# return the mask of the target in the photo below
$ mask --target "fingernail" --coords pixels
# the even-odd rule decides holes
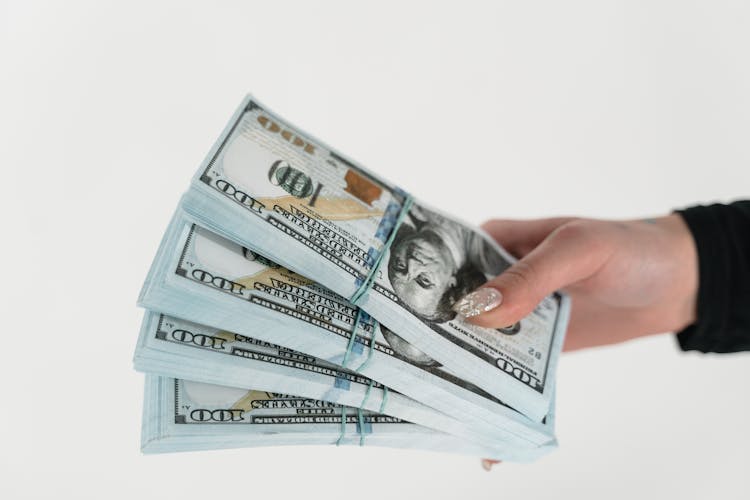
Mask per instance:
[[[453,306],[453,310],[459,314],[467,318],[473,317],[496,308],[502,303],[502,295],[497,289],[489,287],[482,287],[464,297]]]
[[[494,462],[488,459],[482,459],[481,461],[481,465],[483,469],[487,471],[491,471]]]

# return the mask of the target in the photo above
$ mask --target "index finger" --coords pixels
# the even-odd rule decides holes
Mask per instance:
[[[560,217],[556,218],[534,219],[525,220],[493,219],[483,223],[481,227],[504,248],[517,258],[523,257],[539,245],[549,234],[562,225],[575,219],[574,217]]]

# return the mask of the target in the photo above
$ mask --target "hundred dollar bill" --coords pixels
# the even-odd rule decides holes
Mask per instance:
[[[533,313],[514,326],[499,331],[470,325],[452,311],[453,303],[508,267],[515,259],[479,230],[412,200],[407,194],[277,116],[249,95],[242,103],[195,176],[191,188],[183,199],[185,209],[206,227],[263,255],[272,255],[280,264],[312,279],[346,298],[356,298],[366,312],[419,350],[460,377],[499,397],[532,419],[540,420],[547,412],[554,385],[554,376],[568,316],[569,304],[565,294],[556,293],[546,297]]]
[[[285,347],[343,367],[393,388],[397,391],[454,418],[487,438],[516,443],[520,446],[542,446],[555,438],[550,421],[532,421],[475,385],[460,378],[440,363],[412,346],[399,335],[375,321],[341,297],[310,280],[286,269],[266,258],[197,225],[191,217],[178,209],[165,235],[141,293],[140,304],[149,309]]]
[[[506,452],[510,449],[535,448],[536,444],[526,441],[501,442],[498,438],[489,439],[474,427],[461,422],[361,375],[300,352],[246,336],[202,325],[164,314],[146,311],[134,359],[136,369],[153,374],[225,386],[238,387],[251,383],[258,390],[277,393],[293,393],[297,395],[386,414],[483,444],[485,448],[500,449]]]
[[[527,462],[544,453],[544,449],[500,452],[390,416],[355,409],[322,401],[290,395],[250,389],[241,389],[170,378],[146,375],[142,435],[142,450],[146,453],[156,453],[231,448],[294,445],[349,445],[411,448],[490,457],[512,461]]]

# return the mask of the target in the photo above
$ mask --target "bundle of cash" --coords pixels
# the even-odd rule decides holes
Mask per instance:
[[[548,451],[552,444],[529,450],[515,450],[510,446],[487,446],[391,416],[298,396],[246,389],[242,389],[171,378],[146,375],[142,448],[144,452],[149,453],[286,445],[331,445],[380,446],[418,449],[478,456],[501,456],[517,462],[531,461]]]
[[[454,302],[512,264],[515,259],[479,230],[432,209],[279,118],[248,95],[204,161],[169,224],[141,292],[139,304],[147,309],[135,354],[135,368],[148,374],[144,400],[143,451],[152,452],[293,444],[349,444],[406,447],[477,455],[504,460],[531,461],[555,448],[554,423],[555,372],[569,313],[569,299],[559,292],[545,298],[531,314],[516,324],[499,330],[475,327],[453,312]]]

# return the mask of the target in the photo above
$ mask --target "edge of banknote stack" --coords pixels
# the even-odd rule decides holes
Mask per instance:
[[[134,368],[146,373],[141,447],[145,453],[288,445],[347,445],[421,449],[528,463],[555,449],[555,374],[570,310],[568,296],[557,292],[511,330],[485,331],[445,312],[460,284],[472,286],[513,262],[514,258],[478,230],[429,208],[269,111],[250,95],[246,97],[205,159],[166,230],[137,302],[146,309],[134,356]],[[428,285],[418,289],[398,276],[411,250],[419,263],[432,256],[460,267],[437,300]],[[415,225],[406,237],[400,236],[402,223]],[[415,241],[421,229],[427,243]],[[419,279],[430,280],[429,268]]]

